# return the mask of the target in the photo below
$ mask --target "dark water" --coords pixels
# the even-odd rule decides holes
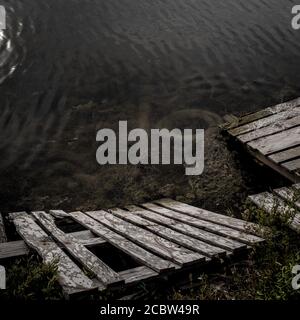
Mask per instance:
[[[8,29],[1,33],[0,44],[0,136],[1,164],[6,166],[24,157],[24,144],[40,145],[54,134],[59,135],[68,120],[68,110],[76,104],[94,101],[104,110],[108,106],[117,106],[114,112],[121,112],[131,118],[146,111],[146,118],[153,113],[165,118],[171,117],[174,111],[177,125],[183,111],[187,110],[186,114],[197,114],[201,123],[201,114],[215,123],[225,113],[248,111],[272,102],[278,102],[288,97],[299,96],[300,84],[300,32],[291,29],[291,10],[295,0],[105,0],[0,0],[0,4],[6,6]]]

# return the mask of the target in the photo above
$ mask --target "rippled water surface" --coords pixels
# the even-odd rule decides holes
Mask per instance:
[[[37,144],[50,139],[50,132],[58,136],[68,119],[68,112],[72,106],[93,101],[103,109],[103,117],[109,118],[111,113],[122,112],[122,118],[139,118],[142,123],[149,122],[148,126],[168,123],[182,126],[188,124],[194,114],[199,124],[203,119],[211,125],[226,113],[248,111],[270,102],[275,102],[298,94],[300,87],[300,33],[291,29],[291,11],[294,1],[288,0],[96,0],[0,0],[0,4],[5,6],[7,11],[7,30],[0,33],[0,100],[1,104],[0,133],[0,149],[6,152],[4,164],[9,164],[23,156],[23,143]],[[104,113],[108,106],[117,106],[112,111]]]

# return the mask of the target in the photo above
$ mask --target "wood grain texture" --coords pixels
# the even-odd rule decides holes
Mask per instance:
[[[300,105],[300,98],[298,98],[287,102],[281,103],[274,106],[263,109],[257,112],[251,113],[239,118],[238,119],[238,120],[224,125],[224,128],[228,130],[231,129],[241,126],[245,124],[250,123],[262,118],[266,118],[273,115],[274,114],[286,111],[292,108],[294,108]]]
[[[73,212],[69,214],[71,215],[75,220],[106,240],[106,241],[119,249],[127,254],[131,256],[141,263],[147,266],[160,273],[164,272],[168,272],[174,270],[176,266],[175,264],[169,261],[163,259],[153,254],[132,242],[117,233],[114,232],[104,226],[95,220],[85,214],[81,212]]]
[[[276,134],[258,139],[247,144],[251,147],[251,148],[257,150],[263,154],[264,155],[268,155],[272,153],[296,146],[300,143],[300,126],[297,127],[293,128],[292,128]]]
[[[241,231],[249,233],[254,233],[253,229],[255,226],[255,224],[248,222],[235,218],[224,215],[219,214],[187,204],[183,203],[170,199],[162,199],[154,202],[161,206],[178,212],[183,213],[196,218],[222,225]]]
[[[29,253],[29,250],[26,244],[23,240],[19,240],[17,241],[12,241],[8,242],[0,243],[0,261],[5,259],[17,257],[21,256],[26,255]]]
[[[164,226],[154,222],[149,222],[149,220],[145,219],[127,211],[117,208],[115,208],[108,211],[121,218],[138,226],[144,227],[148,230],[166,239],[199,253],[211,258],[222,257],[226,256],[227,252],[223,249],[219,247],[211,245],[207,243],[186,235],[175,230]]]
[[[7,242],[7,238],[5,228],[3,217],[1,213],[0,214],[0,243]]]
[[[300,116],[289,119],[285,120],[281,122],[277,122],[273,123],[268,126],[250,132],[245,134],[239,135],[238,138],[241,142],[246,143],[257,139],[275,134],[300,125]],[[299,114],[300,112],[300,106],[299,109]]]
[[[291,122],[292,121],[293,123],[292,119],[298,118],[300,114],[300,108],[298,105],[297,107],[289,109],[283,112],[279,113],[271,114],[273,115],[263,118],[261,118],[255,121],[245,125],[236,128],[231,130],[229,130],[229,133],[234,136],[239,136],[244,135],[251,132],[261,132],[271,130],[269,129],[274,128],[276,131],[276,128],[279,124],[279,128],[281,128],[282,124]]]
[[[142,207],[160,214],[165,216],[201,229],[226,237],[230,238],[249,245],[253,245],[260,242],[264,241],[263,239],[257,236],[233,229],[229,227],[211,222],[206,220],[199,219],[192,216],[177,212],[177,211],[165,208],[152,203],[144,203]]]
[[[273,154],[269,156],[270,159],[277,163],[279,163],[290,160],[295,158],[300,157],[300,146],[296,146],[298,147],[293,147],[289,149],[279,152]]]
[[[190,250],[176,244],[149,231],[136,226],[121,219],[115,216],[108,212],[102,210],[98,211],[87,212],[85,213],[105,226],[118,233],[135,243],[159,255],[164,258],[184,266],[204,262],[205,258],[203,255],[196,253]]]
[[[88,278],[80,269],[51,239],[36,223],[31,216],[30,216],[24,212],[18,215],[14,214],[11,215],[18,232],[23,238],[27,245],[37,251],[45,263],[57,263],[59,277],[59,281],[65,293],[69,295],[84,291],[88,291],[97,289],[98,285],[95,285],[94,281]],[[99,287],[99,289],[104,289],[104,287]]]
[[[283,163],[282,166],[286,168],[291,171],[294,171],[300,169],[300,158],[297,159]]]
[[[245,244],[228,238],[220,236],[214,233],[209,232],[175,220],[137,206],[132,205],[126,207],[129,211],[135,214],[151,221],[156,222],[160,224],[195,238],[201,240],[205,242],[232,252],[237,252],[246,249],[247,247]]]
[[[145,266],[141,266],[135,268],[126,270],[119,272],[120,277],[124,280],[126,284],[133,284],[138,282],[152,279],[158,276],[158,273],[151,269]]]
[[[49,215],[44,212],[41,211],[37,212],[32,212],[33,215],[36,219],[44,228],[53,237],[73,256],[73,258],[83,265],[86,269],[95,274],[96,277],[106,286],[115,285],[119,285],[123,283],[123,282],[119,275],[90,251],[74,237],[69,234],[65,234],[64,232],[57,228],[52,219],[49,219]]]

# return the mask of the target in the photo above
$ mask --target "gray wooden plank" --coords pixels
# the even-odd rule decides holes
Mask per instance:
[[[94,282],[85,275],[80,269],[48,236],[36,223],[31,216],[30,216],[24,212],[18,215],[12,213],[11,215],[17,231],[29,246],[38,252],[38,253],[42,258],[45,263],[51,263],[56,262],[58,267],[59,281],[65,293],[69,295],[84,291],[95,290],[97,287]],[[99,289],[104,289],[104,287],[99,287]]]
[[[153,254],[132,242],[128,240],[124,237],[112,231],[95,220],[83,213],[78,211],[79,212],[71,212],[70,216],[74,218],[76,221],[92,231],[93,232],[103,238],[109,243],[118,248],[122,251],[131,256],[141,263],[151,268],[159,273],[166,272],[174,270],[176,265],[169,261],[163,259]]]
[[[0,260],[22,256],[28,254],[29,250],[26,244],[23,240],[20,240],[16,241],[12,241],[8,242],[0,243]]]
[[[152,279],[158,276],[158,273],[153,270],[152,269],[145,266],[140,266],[138,267],[126,270],[119,272],[120,277],[125,280],[126,285],[127,284],[133,284],[138,282]]]
[[[299,119],[300,112],[300,108],[298,105],[297,107],[289,109],[283,112],[274,114],[270,116],[263,118],[259,119],[255,121],[233,129],[228,132],[234,136],[239,136],[248,134],[262,131],[260,132],[271,130],[276,130],[279,124],[279,131],[282,124],[291,122],[290,126],[296,126],[293,123],[297,117]]]
[[[247,145],[256,150],[260,151],[264,155],[268,155],[272,153],[276,152],[299,145],[300,141],[300,126],[298,126],[273,135],[261,138],[248,143]]]
[[[297,159],[283,163],[282,166],[286,168],[291,171],[296,171],[294,170],[300,169],[300,158]]]
[[[102,224],[120,234],[139,245],[159,255],[164,258],[168,259],[183,266],[199,263],[205,261],[205,257],[202,255],[180,246],[155,234],[151,232],[136,226],[121,219],[115,216],[108,212],[102,210],[100,211],[96,211],[86,212],[87,216],[88,215]]]
[[[252,245],[259,242],[263,242],[263,239],[257,236],[240,231],[226,226],[213,223],[209,221],[200,219],[184,213],[179,212],[159,206],[153,203],[146,203],[141,205],[143,207],[147,209],[168,217],[196,227],[202,229],[215,233],[219,235],[233,239],[244,243],[248,245]]]
[[[5,227],[2,215],[0,212],[0,243],[7,242],[7,238],[6,234]]]
[[[17,241],[11,241],[3,243],[0,243],[0,260],[10,258],[17,257],[25,255],[27,255],[29,251],[28,247],[24,241],[23,240],[19,240]],[[95,237],[89,230],[84,230],[86,231],[80,231],[69,234],[77,238],[83,245],[88,246],[102,245],[106,243],[107,242],[103,239],[99,237]]]
[[[218,235],[192,226],[161,215],[156,213],[137,206],[132,205],[126,207],[129,211],[148,220],[153,221],[165,226],[205,242],[232,252],[235,252],[246,249],[247,246],[243,243],[224,237]]]
[[[249,233],[254,233],[256,225],[252,223],[235,218],[223,215],[187,204],[181,202],[165,198],[167,199],[161,199],[153,202],[159,205],[166,208],[182,213],[186,214],[193,217],[207,221],[226,226],[230,227],[230,228]]]
[[[249,123],[253,122],[256,120],[270,116],[277,113],[283,112],[291,108],[295,108],[296,106],[300,105],[300,97],[295,99],[287,102],[281,103],[271,107],[269,107],[254,113],[251,113],[242,117],[237,121],[232,122],[225,125],[224,128],[228,129],[232,129],[243,125]]]
[[[283,199],[293,204],[299,209],[300,209],[300,194],[299,190],[295,189],[293,185],[292,187],[285,187],[273,190],[275,194],[276,194]]]
[[[53,237],[72,255],[74,259],[81,263],[86,269],[95,274],[95,275],[104,285],[108,286],[115,285],[119,285],[123,283],[122,279],[119,277],[118,273],[113,270],[106,264],[96,256],[90,251],[74,237],[72,235],[64,233],[64,232],[57,228],[53,220],[49,218],[50,216],[44,212],[41,211],[31,212],[36,219],[43,227]]]
[[[288,222],[291,228],[297,232],[300,232],[300,214],[298,213],[289,205],[283,200],[276,195],[268,192],[264,192],[259,194],[247,197],[252,201],[252,202],[265,211],[270,214],[277,212],[281,214],[286,217],[292,216],[291,217],[291,221]]]
[[[279,152],[275,153],[269,156],[270,159],[277,163],[279,163],[290,160],[295,158],[300,157],[300,146],[298,146]]]
[[[237,137],[241,142],[245,143],[270,135],[295,127],[300,125],[300,116],[298,116],[293,118],[284,120],[280,122],[276,122],[264,127],[260,129],[255,130],[245,134],[240,135]],[[299,112],[300,114],[300,107],[298,107]]]
[[[197,252],[211,258],[218,257],[225,257],[228,252],[221,248],[191,237],[175,230],[159,224],[154,222],[150,222],[146,219],[138,216],[130,212],[123,210],[119,208],[115,208],[108,211],[112,213],[120,218],[132,223],[138,226],[141,226],[164,238],[176,243],[182,246]]]
[[[96,236],[89,230],[82,230],[84,231],[80,231],[69,233],[69,234],[76,238],[82,244],[88,247],[92,246],[96,246],[103,245],[108,242],[106,242],[103,238]]]

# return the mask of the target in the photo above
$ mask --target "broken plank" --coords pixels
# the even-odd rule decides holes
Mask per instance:
[[[275,153],[269,156],[270,159],[277,163],[280,163],[286,161],[291,160],[295,158],[300,157],[300,146],[298,146],[279,152]]]
[[[38,252],[38,253],[42,258],[45,263],[57,263],[58,271],[58,280],[62,287],[64,292],[68,295],[74,294],[80,292],[94,290],[98,288],[103,289],[105,288],[95,284],[93,280],[89,279],[71,259],[61,250],[35,222],[31,216],[30,216],[24,212],[18,215],[14,214],[11,215],[18,232],[23,238],[27,244],[29,246]]]
[[[193,217],[192,216],[159,206],[153,203],[146,203],[141,205],[143,207],[147,209],[163,215],[168,217],[182,222],[217,234],[226,237],[242,242],[248,245],[252,245],[259,242],[263,242],[263,239],[257,236],[233,229],[226,226],[213,223],[209,221]]]
[[[183,266],[199,263],[206,261],[204,256],[185,248],[180,246],[153,233],[149,231],[143,229],[125,221],[113,215],[108,212],[102,210],[100,211],[95,211],[87,212],[85,213],[107,227],[120,234],[139,245],[159,255],[164,258],[168,259]]]
[[[123,281],[120,279],[119,275],[101,260],[85,247],[85,246],[78,242],[76,238],[70,235],[65,233],[56,227],[54,223],[53,219],[49,219],[48,215],[44,212],[41,211],[37,212],[33,212],[32,214],[48,233],[58,241],[70,254],[88,270],[94,273],[97,278],[106,286],[116,285],[120,285]]]
[[[298,126],[273,135],[261,138],[260,138],[249,143],[248,144],[251,148],[259,151],[264,155],[268,155],[282,150],[285,149],[293,147],[299,144],[300,140],[300,126]]]
[[[145,209],[140,207],[131,205],[126,207],[129,211],[137,215],[149,220],[166,226],[170,228],[205,242],[232,252],[236,252],[248,248],[245,244],[228,238],[220,236],[214,233],[209,232],[205,230],[194,227],[184,223],[179,222],[175,220]]]
[[[145,266],[140,266],[138,267],[126,270],[119,272],[120,277],[123,279],[124,279],[126,284],[133,284],[140,281],[145,280],[143,281],[147,280],[147,281],[154,278],[158,276],[158,273],[151,269]]]
[[[230,227],[230,228],[249,233],[254,233],[254,230],[255,224],[248,222],[235,218],[224,215],[219,214],[183,203],[170,199],[160,199],[162,200],[153,201],[163,207],[200,219],[218,224]]]
[[[248,197],[256,206],[270,214],[274,214],[276,213],[280,215],[284,221],[287,219],[287,222],[290,227],[297,232],[300,232],[300,214],[295,211],[295,209],[288,204],[283,200],[274,194],[268,192],[264,192],[256,195],[250,196]]]
[[[131,256],[141,263],[147,266],[160,273],[169,271],[174,270],[176,265],[169,261],[163,259],[147,251],[141,247],[132,242],[128,240],[124,237],[112,231],[108,228],[99,223],[85,214],[81,212],[73,212],[69,214],[75,220],[96,234],[103,238],[109,243],[116,247],[127,254]]]
[[[162,237],[178,244],[182,246],[197,252],[211,258],[218,257],[225,257],[227,252],[219,247],[214,246],[200,240],[191,237],[167,227],[156,223],[155,222],[149,223],[149,220],[143,218],[124,210],[116,208],[109,210],[109,211],[120,218],[139,226],[145,227],[145,228]]]

